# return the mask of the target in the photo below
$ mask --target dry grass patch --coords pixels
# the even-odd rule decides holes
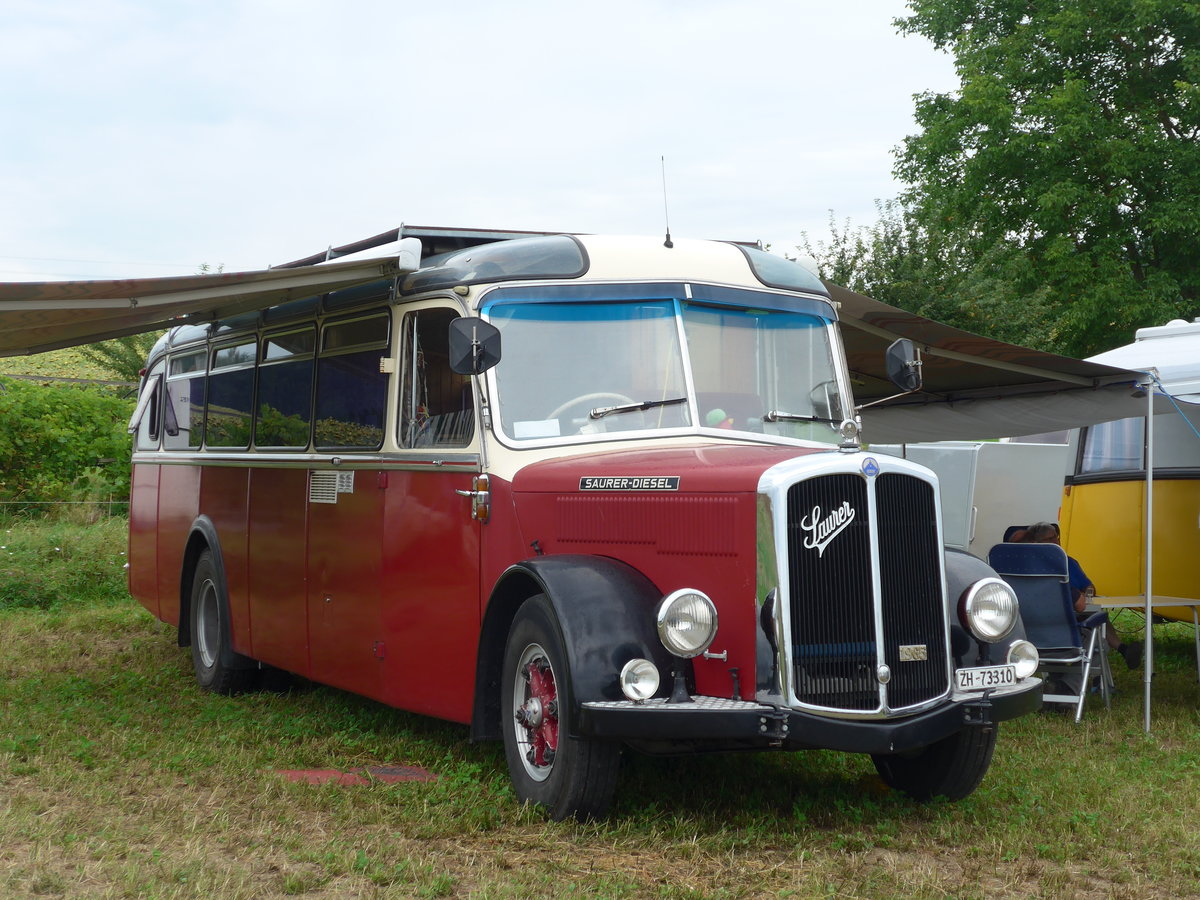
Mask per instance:
[[[1118,670],[1120,692],[1110,713],[1092,703],[1081,726],[1058,714],[1039,714],[1004,726],[992,771],[978,792],[960,803],[914,804],[882,787],[868,759],[843,754],[733,755],[671,760],[634,756],[626,761],[613,816],[595,824],[550,823],[514,802],[500,747],[468,744],[465,728],[401,713],[325,687],[227,698],[201,693],[192,682],[188,653],[174,645],[174,633],[138,607],[104,592],[39,608],[0,609],[0,897],[325,898],[476,897],[746,898],[777,897],[1135,898],[1200,896],[1200,732],[1190,634],[1163,638],[1163,669],[1155,684],[1155,731],[1142,734],[1139,674]],[[282,768],[351,768],[377,765],[416,765],[437,773],[437,782],[343,786],[295,784],[275,773]]]

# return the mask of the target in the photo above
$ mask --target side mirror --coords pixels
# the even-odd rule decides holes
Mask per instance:
[[[466,375],[479,375],[496,365],[501,359],[501,341],[499,329],[477,317],[461,317],[453,320],[449,327],[449,347],[450,367],[454,373]]]
[[[906,392],[918,391],[922,385],[921,362],[919,355],[912,341],[908,339],[898,339],[889,346],[885,354],[885,365],[888,378],[896,387]]]

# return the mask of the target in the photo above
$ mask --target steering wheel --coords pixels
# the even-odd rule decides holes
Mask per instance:
[[[831,420],[835,418],[835,399],[838,399],[835,382],[831,379],[818,383],[809,393],[814,415],[818,417]]]
[[[598,401],[603,400],[618,401],[614,405],[633,404],[637,402],[628,396],[613,392],[594,392],[580,395],[561,404],[545,416],[546,419],[555,419],[574,406],[582,404],[594,405]]]

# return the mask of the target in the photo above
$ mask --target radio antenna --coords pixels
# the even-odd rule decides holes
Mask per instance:
[[[674,247],[673,242],[671,237],[669,221],[669,215],[665,169],[665,155],[660,157],[664,208],[664,219],[666,228],[664,246],[669,249]]]

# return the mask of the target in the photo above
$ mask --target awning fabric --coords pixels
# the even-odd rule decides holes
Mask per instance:
[[[1140,373],[1107,365],[1062,357],[981,337],[879,302],[827,282],[832,298],[840,304],[841,337],[847,354],[857,403],[870,404],[898,393],[885,376],[884,349],[897,338],[910,338],[922,352],[924,385],[918,393],[887,400],[863,410],[864,438],[877,444],[952,439],[972,440],[1053,431],[1145,413],[1145,400],[1138,401]],[[330,250],[327,263],[312,257],[264,271],[111,281],[0,283],[0,356],[29,354],[182,324],[214,321],[287,301],[413,271],[421,256],[402,248],[398,255],[360,259],[389,240],[388,249],[419,236],[428,249],[442,250],[525,234],[403,227],[358,244]]]
[[[0,356],[25,355],[185,324],[199,324],[357,284],[411,272],[419,263],[409,253],[399,256],[257,271],[172,277],[100,281],[0,283]]]
[[[924,318],[827,282],[826,286],[840,306],[841,335],[845,347],[857,403],[867,404],[899,393],[887,378],[883,356],[888,345],[898,338],[910,338],[921,352],[923,383],[922,390],[863,410],[864,438],[874,444],[942,440],[973,440],[1049,432],[1143,414],[1146,402],[1137,382],[1146,380],[1140,372],[1064,357],[989,339]]]

